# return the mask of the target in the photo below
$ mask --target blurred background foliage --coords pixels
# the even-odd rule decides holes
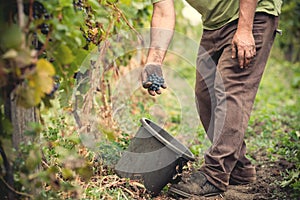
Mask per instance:
[[[279,38],[278,43],[279,43],[279,47],[284,53],[285,58],[289,61],[294,62],[299,62],[300,60],[300,43],[298,38],[300,37],[300,26],[299,22],[300,18],[300,2],[295,0],[284,0],[283,2],[282,13],[280,17],[280,27],[283,31],[283,35]]]

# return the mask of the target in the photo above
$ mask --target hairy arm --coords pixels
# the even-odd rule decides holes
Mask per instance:
[[[173,0],[164,0],[154,4],[152,19],[151,24],[151,40],[150,47],[148,52],[147,63],[161,65],[164,59],[167,50],[171,40],[173,36],[175,24],[175,15],[174,4]]]
[[[232,58],[238,58],[239,64],[241,68],[247,68],[249,65],[251,60],[255,55],[256,53],[255,42],[252,31],[255,12],[257,4],[257,0],[240,0],[239,15],[238,25],[237,30],[233,38],[232,43]]]
[[[162,71],[161,66],[170,43],[173,36],[175,24],[175,19],[174,0],[164,0],[153,4],[154,6],[151,24],[151,33],[150,37],[151,40],[147,58],[146,63],[142,71],[142,84],[144,88],[148,89],[148,93],[153,96],[157,94],[161,94],[161,88],[167,88],[164,80]]]

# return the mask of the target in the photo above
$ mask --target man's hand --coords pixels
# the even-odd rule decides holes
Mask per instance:
[[[148,93],[153,96],[154,96],[157,94],[161,94],[161,92],[160,88],[161,88],[165,89],[166,87],[163,77],[161,66],[156,64],[146,64],[143,69],[142,74],[142,83],[144,88],[148,89]]]
[[[256,51],[255,42],[252,32],[246,31],[237,31],[234,36],[232,42],[232,58],[238,58],[240,68],[248,68],[251,61],[254,57],[256,55]]]
[[[255,40],[254,39],[252,31],[255,12],[258,0],[239,0],[240,4],[239,9],[239,16],[237,30],[233,38],[232,43],[232,58],[238,58],[238,63],[239,61],[240,68],[248,68],[251,61],[256,54]]]

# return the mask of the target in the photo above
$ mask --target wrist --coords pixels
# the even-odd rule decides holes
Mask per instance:
[[[162,63],[160,62],[146,62],[145,67],[151,65],[153,65],[161,67]]]
[[[236,31],[237,34],[252,34],[252,26],[251,28],[249,27],[238,26],[237,30]]]

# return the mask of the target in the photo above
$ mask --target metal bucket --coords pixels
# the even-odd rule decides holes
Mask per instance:
[[[194,161],[194,156],[188,148],[187,148],[163,129],[153,122],[144,118],[141,121],[142,125],[139,129],[134,138],[130,142],[128,149],[125,151],[115,167],[116,172],[120,177],[134,179],[138,179],[142,180],[147,190],[153,194],[154,196],[158,194],[165,185],[172,181],[176,174],[180,173],[183,167],[189,160]]]

